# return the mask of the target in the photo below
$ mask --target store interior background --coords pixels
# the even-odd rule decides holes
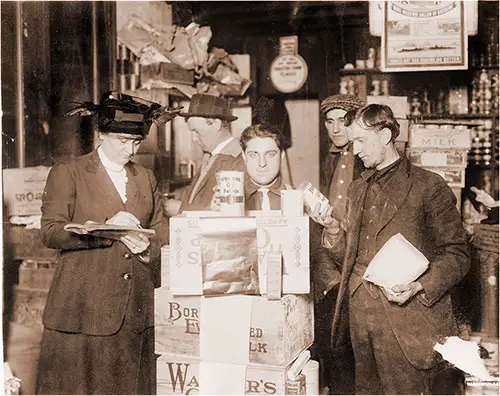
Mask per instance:
[[[285,126],[292,140],[288,150],[289,176],[295,185],[306,180],[318,184],[320,164],[329,147],[328,138],[319,107],[320,100],[339,91],[341,71],[345,65],[367,57],[368,48],[380,48],[380,38],[370,35],[368,1],[343,1],[197,2],[161,2],[166,11],[157,16],[160,23],[186,26],[192,22],[211,27],[212,35],[209,46],[225,49],[229,54],[248,54],[250,58],[249,76],[253,82],[248,91],[249,103],[240,111],[250,111],[252,116],[263,103],[273,105],[273,121]],[[56,161],[84,154],[92,150],[96,142],[90,121],[64,115],[73,102],[97,101],[103,92],[119,88],[116,68],[117,60],[116,31],[120,12],[114,2],[1,2],[2,145],[2,164],[4,169],[53,165]],[[3,311],[5,360],[11,362],[15,373],[23,378],[23,393],[32,393],[41,332],[40,317],[46,292],[43,288],[35,288],[22,299],[21,306],[16,305],[16,287],[19,282],[19,267],[23,260],[46,262],[57,261],[57,255],[41,246],[37,234],[11,226],[8,218],[4,218],[3,228],[4,244],[4,300]],[[153,167],[165,194],[186,183],[178,174],[178,157],[196,155],[179,128],[174,130],[156,130],[137,158]],[[469,70],[389,73],[390,95],[405,96],[427,89],[430,98],[436,98],[440,90],[456,86],[470,86],[474,75],[482,69],[470,66]],[[272,85],[268,72],[272,61],[278,54],[280,36],[298,35],[299,53],[307,63],[309,72],[305,85],[293,94],[279,93]],[[469,60],[479,59],[493,39],[498,52],[499,1],[478,1],[478,35],[468,37]],[[483,331],[484,309],[480,284],[470,277],[460,286],[462,307],[460,312],[476,331]],[[464,202],[469,186],[484,188],[498,200],[498,157],[490,166],[468,167],[466,173],[466,186],[460,198]],[[498,287],[488,302],[487,309],[496,314],[496,328],[489,328],[498,338]],[[153,94],[168,102],[169,93],[158,92]],[[489,252],[496,255],[496,277],[498,277],[498,252]],[[176,143],[167,145],[167,132]],[[498,54],[491,67],[498,69]],[[494,143],[498,155],[498,131]],[[498,129],[498,113],[493,118]],[[185,146],[188,153],[179,152]]]

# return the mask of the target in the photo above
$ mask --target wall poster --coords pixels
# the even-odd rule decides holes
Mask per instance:
[[[384,22],[382,38],[382,70],[389,72],[397,71],[442,70],[467,69],[468,64],[467,49],[466,17],[463,1],[459,0],[455,1],[448,0],[444,1],[387,1],[384,5]]]

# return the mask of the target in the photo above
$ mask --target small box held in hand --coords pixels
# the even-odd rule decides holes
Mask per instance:
[[[323,212],[330,204],[328,198],[326,197],[316,188],[309,182],[301,184],[297,189],[303,191],[303,195],[304,205],[307,213],[313,212],[319,204],[320,212]]]

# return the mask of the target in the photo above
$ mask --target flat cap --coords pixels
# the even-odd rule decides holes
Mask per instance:
[[[364,101],[357,97],[352,95],[344,94],[336,94],[328,97],[321,102],[321,111],[325,114],[329,111],[333,109],[341,109],[346,111],[346,112],[360,108],[365,105]]]

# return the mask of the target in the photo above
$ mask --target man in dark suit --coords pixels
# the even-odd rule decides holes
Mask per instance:
[[[283,140],[283,136],[281,132],[277,127],[264,123],[249,126],[241,133],[239,142],[243,151],[242,155],[244,160],[246,169],[245,180],[245,206],[246,210],[281,210],[281,190],[286,189],[282,184],[280,175],[281,171],[281,163],[284,156]],[[216,211],[220,210],[220,195],[217,187],[215,187],[212,202],[211,209]]]
[[[216,183],[216,173],[221,170],[230,170],[241,171],[245,169],[240,146],[237,139],[231,135],[230,123],[238,118],[231,114],[229,103],[226,99],[204,94],[194,94],[191,100],[188,112],[180,115],[185,117],[188,125],[193,134],[195,139],[202,149],[204,153],[201,166],[191,185],[180,192],[177,202],[180,209],[168,215],[174,215],[184,210],[209,210]]]
[[[390,107],[372,104],[347,115],[346,123],[354,153],[360,157],[367,169],[360,178],[352,183],[347,194],[348,203],[347,216],[340,222],[332,216],[333,207],[321,212],[318,207],[311,216],[324,227],[323,244],[343,263],[339,293],[336,303],[332,337],[335,337],[343,309],[348,309],[351,339],[355,357],[356,373],[356,394],[427,394],[431,392],[433,374],[441,360],[433,347],[440,337],[454,335],[456,330],[453,318],[450,291],[465,275],[469,268],[469,250],[453,192],[439,175],[412,165],[406,158],[401,158],[393,144],[400,131]],[[430,260],[429,269],[414,282],[395,286],[390,292],[364,280],[363,275],[368,265],[380,248],[392,237],[400,233]],[[401,256],[401,266],[405,266],[405,258]]]
[[[264,124],[257,124],[248,127],[243,131],[240,137],[240,142],[246,167],[247,175],[245,187],[245,205],[247,210],[281,210],[281,192],[284,188],[280,177],[281,167],[281,163],[284,156],[284,152],[282,134],[276,127]]]

